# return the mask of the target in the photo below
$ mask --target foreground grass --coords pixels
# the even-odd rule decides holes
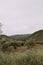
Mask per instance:
[[[43,65],[43,49],[31,49],[29,50],[28,50],[22,53],[14,52],[15,53],[6,54],[2,52],[0,52],[0,65]]]

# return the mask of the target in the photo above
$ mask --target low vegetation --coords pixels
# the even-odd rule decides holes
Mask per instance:
[[[0,38],[0,65],[43,65],[43,30],[39,30],[41,31],[38,31],[34,33],[28,37],[26,35],[26,39],[23,35],[21,38],[23,37],[25,39],[21,39],[19,38],[18,40],[18,36],[16,40],[14,37],[12,38],[5,35],[1,35]],[[19,37],[20,37],[20,36],[19,35]]]
[[[0,54],[0,65],[43,65],[43,49],[31,49],[26,51],[22,53],[21,53],[13,52],[15,53],[6,54],[2,52]]]

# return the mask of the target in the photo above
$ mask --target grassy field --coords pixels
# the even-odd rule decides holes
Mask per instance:
[[[37,48],[39,49],[35,48],[35,49],[33,48],[31,49],[29,49],[21,53],[22,52],[14,52],[9,54],[5,53],[4,54],[1,50],[0,53],[0,65],[43,65],[43,49],[41,48]]]

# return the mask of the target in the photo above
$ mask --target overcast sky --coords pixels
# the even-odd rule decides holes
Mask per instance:
[[[31,33],[38,30],[43,29],[43,0],[0,0],[0,21],[3,25],[2,29],[3,27],[3,33],[7,35],[21,34],[24,34]]]

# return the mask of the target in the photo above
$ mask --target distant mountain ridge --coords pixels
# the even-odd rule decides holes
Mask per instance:
[[[9,37],[15,39],[20,40],[25,40],[32,34],[23,34],[19,35],[13,35]]]

